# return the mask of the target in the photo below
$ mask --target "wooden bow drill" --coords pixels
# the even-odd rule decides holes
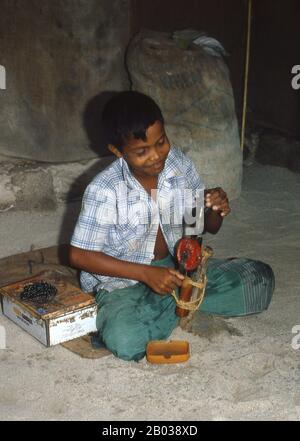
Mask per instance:
[[[213,255],[213,250],[208,246],[202,248],[202,238],[183,237],[177,244],[176,249],[176,256],[180,272],[185,275],[185,278],[180,289],[179,298],[176,296],[175,289],[172,293],[177,305],[176,310],[176,314],[181,318],[180,322],[180,326],[185,329],[192,320],[196,311],[200,306],[204,298],[207,281],[207,275],[206,277],[208,259]]]

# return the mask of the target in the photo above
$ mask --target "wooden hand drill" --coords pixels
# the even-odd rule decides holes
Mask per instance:
[[[176,245],[176,258],[178,263],[179,271],[186,276],[180,289],[179,300],[186,302],[188,302],[197,298],[197,292],[201,289],[205,290],[207,261],[209,257],[211,257],[213,253],[211,247],[202,247],[202,238],[183,237]],[[176,306],[176,313],[178,317],[186,317],[190,311],[179,306]],[[201,285],[202,288],[196,287],[190,282],[195,282]]]

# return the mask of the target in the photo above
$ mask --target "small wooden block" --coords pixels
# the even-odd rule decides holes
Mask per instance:
[[[61,344],[61,346],[69,350],[83,358],[93,359],[97,359],[112,354],[109,350],[105,348],[94,349],[91,344],[91,337],[87,335],[86,336],[80,337],[75,339]]]

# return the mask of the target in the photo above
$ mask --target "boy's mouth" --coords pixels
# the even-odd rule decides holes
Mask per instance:
[[[149,167],[154,169],[156,170],[160,170],[159,169],[163,168],[165,161],[166,160],[162,160],[156,163]]]

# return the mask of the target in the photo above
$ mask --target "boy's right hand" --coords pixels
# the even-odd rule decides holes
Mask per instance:
[[[153,266],[149,266],[145,272],[144,283],[148,285],[152,290],[158,294],[164,295],[165,294],[169,294],[176,288],[181,286],[183,281],[185,277],[178,271],[173,268],[157,267]]]

